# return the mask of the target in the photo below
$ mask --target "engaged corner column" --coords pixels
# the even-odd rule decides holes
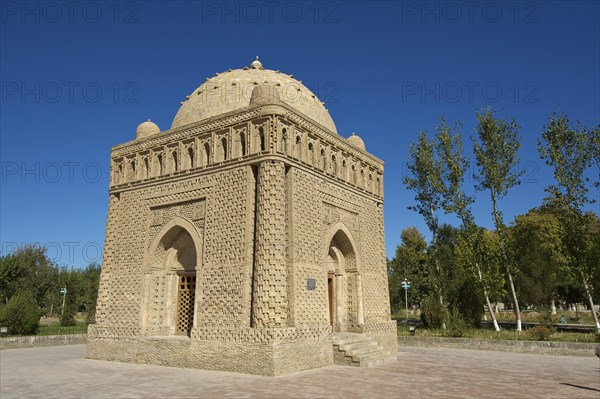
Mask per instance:
[[[362,275],[357,273],[356,276],[357,303],[357,325],[364,325],[364,309],[363,294],[362,279]]]
[[[283,163],[278,161],[264,161],[259,166],[257,180],[255,240],[255,249],[253,279],[252,306],[252,326],[257,327],[284,327],[287,322],[287,282],[286,259],[286,224],[285,191],[285,167]]]

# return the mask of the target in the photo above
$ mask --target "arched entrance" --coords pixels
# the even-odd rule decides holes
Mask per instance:
[[[146,335],[189,335],[196,322],[196,312],[198,300],[197,275],[201,249],[200,236],[193,224],[185,219],[177,217],[162,228],[149,248],[145,261],[146,268],[144,292],[144,307],[142,315],[142,325]]]
[[[346,226],[341,223],[337,223],[330,229],[330,233],[327,237],[328,245],[324,263],[327,273],[327,301],[329,320],[335,331],[361,331],[364,324],[364,318],[361,276],[359,272],[360,262],[355,242]]]

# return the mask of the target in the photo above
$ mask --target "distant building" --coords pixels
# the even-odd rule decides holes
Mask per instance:
[[[383,162],[367,152],[359,136],[341,137],[323,103],[299,81],[282,72],[264,69],[258,58],[247,68],[226,71],[209,79],[184,99],[170,129],[164,131],[148,120],[137,127],[136,139],[112,148],[110,195],[103,264],[95,324],[89,327],[87,358],[275,375],[334,364],[374,365],[390,358],[396,351],[396,325],[390,318],[383,218]]]

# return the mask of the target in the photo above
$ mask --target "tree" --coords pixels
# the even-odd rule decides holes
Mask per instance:
[[[7,302],[12,296],[18,292],[28,292],[32,294],[38,304],[45,307],[45,298],[47,293],[52,290],[56,280],[56,270],[55,265],[46,257],[46,249],[37,245],[26,245],[16,250],[13,254],[6,255],[0,259],[0,293],[2,296],[2,300]]]
[[[501,271],[501,262],[500,247],[498,235],[483,228],[477,227],[468,230],[464,228],[460,231],[455,249],[455,254],[457,266],[469,271],[471,275],[475,278],[478,284],[478,290],[482,292],[486,304],[494,325],[495,331],[500,331],[496,316],[491,303],[492,299],[497,302],[503,293],[504,280]]]
[[[40,314],[36,300],[34,296],[31,292],[24,291],[14,294],[2,310],[2,315],[0,315],[0,325],[7,326],[10,334],[32,334],[36,332],[39,322]]]
[[[20,271],[17,257],[13,254],[9,254],[0,258],[0,301],[6,305],[17,289],[17,281],[20,275]]]
[[[463,265],[473,272],[482,291],[496,331],[500,331],[489,297],[489,292],[492,286],[501,279],[491,273],[493,269],[482,271],[486,264],[481,264],[479,260],[483,254],[476,254],[477,247],[477,227],[469,206],[475,201],[473,197],[467,195],[463,189],[464,176],[469,166],[468,160],[463,154],[463,146],[460,131],[460,123],[456,123],[454,127],[449,127],[442,116],[437,128],[436,143],[436,149],[443,165],[440,177],[440,184],[442,199],[442,206],[445,212],[456,214],[462,222],[463,230],[461,237],[463,246],[469,246],[468,252],[472,255],[467,262],[465,257]]]
[[[582,207],[592,201],[587,197],[588,189],[585,183],[589,180],[584,177],[585,170],[591,166],[592,160],[598,158],[596,143],[597,128],[589,130],[579,122],[576,129],[571,123],[566,115],[553,113],[549,116],[549,121],[542,133],[543,142],[538,140],[538,149],[541,157],[547,165],[554,168],[553,175],[557,183],[549,186],[545,189],[550,195],[548,201],[560,211],[559,216],[563,227],[565,248],[569,265],[579,277],[590,307],[598,333],[600,330],[600,324],[594,305],[592,293],[594,289],[592,279],[595,273],[588,260],[589,252],[592,248],[592,242],[588,232],[591,227],[589,223],[590,218],[583,214]]]
[[[454,315],[447,313],[443,315],[448,321],[450,325],[454,324],[454,328],[463,321],[475,326],[481,325],[480,324],[483,313],[483,297],[478,286],[478,284],[469,268],[462,267],[457,261],[456,250],[459,238],[463,230],[452,226],[448,224],[443,224],[439,230],[436,253],[439,253],[440,263],[440,267],[445,288],[446,301],[449,309],[455,311]],[[459,313],[461,321],[456,318],[456,313]]]
[[[594,184],[597,189],[600,190],[600,124],[590,130],[590,136],[591,150],[594,161],[598,169],[598,173],[596,176],[596,180]]]
[[[83,272],[83,292],[82,305],[83,309],[86,313],[86,323],[95,323],[95,317],[97,297],[101,270],[101,265],[94,263],[90,263]]]
[[[401,244],[397,246],[394,258],[388,263],[389,267],[389,285],[392,309],[396,312],[405,306],[405,297],[401,283],[406,279],[411,283],[411,289],[410,301],[420,303],[422,296],[428,292],[428,276],[426,266],[426,252],[427,244],[424,237],[416,227],[408,227],[401,232]]]
[[[472,138],[479,173],[474,176],[478,183],[476,187],[478,191],[489,190],[492,206],[492,214],[495,227],[500,239],[500,249],[504,268],[512,297],[517,325],[517,331],[521,331],[521,318],[519,304],[513,278],[514,263],[508,251],[507,240],[502,212],[498,209],[498,201],[506,196],[509,189],[520,183],[522,172],[518,170],[520,142],[518,136],[519,127],[514,119],[507,121],[496,118],[493,110],[487,109],[477,113],[476,117],[478,122],[476,127],[477,139]]]
[[[440,270],[439,259],[436,253],[436,243],[439,224],[437,214],[440,207],[440,175],[441,173],[439,161],[435,158],[434,145],[427,137],[426,132],[420,132],[418,141],[410,145],[410,159],[407,166],[410,174],[404,177],[403,182],[407,188],[415,192],[416,205],[407,207],[409,209],[415,211],[423,217],[432,235],[432,244],[430,247],[433,252],[431,257],[434,271],[432,281],[434,290],[439,300],[441,307],[445,309],[443,283],[441,277],[442,272]]]
[[[517,288],[520,299],[526,303],[537,305],[550,305],[551,311],[555,313],[554,301],[557,294],[557,283],[564,271],[565,260],[563,251],[561,226],[557,217],[551,213],[532,209],[525,215],[520,215],[516,217],[511,229],[510,242],[511,248],[515,256],[519,261],[519,269],[520,273]]]

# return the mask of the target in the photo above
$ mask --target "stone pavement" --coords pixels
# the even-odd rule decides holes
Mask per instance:
[[[404,398],[600,398],[600,360],[595,357],[581,357],[527,354],[461,349],[408,347],[399,347],[397,362],[388,365],[374,368],[361,368],[334,366],[277,377],[265,377],[228,373],[89,360],[83,358],[85,351],[85,345],[64,346],[5,350],[0,351],[0,398],[251,398],[320,397]]]

